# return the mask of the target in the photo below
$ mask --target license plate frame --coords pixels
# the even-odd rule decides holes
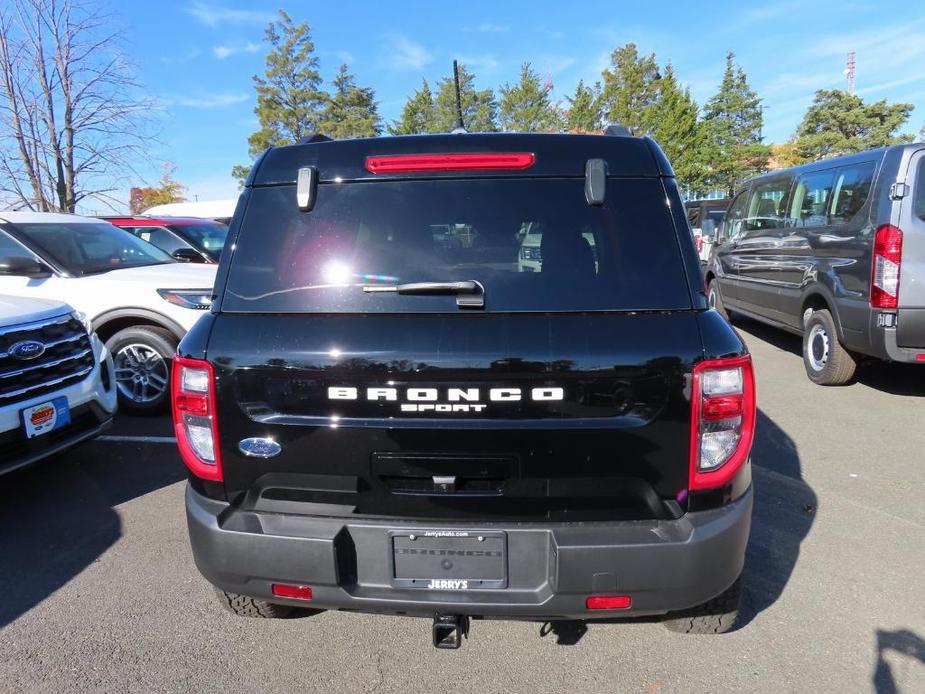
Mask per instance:
[[[20,410],[20,418],[22,429],[27,439],[34,439],[66,426],[71,422],[69,403],[66,396],[61,396]]]
[[[502,531],[482,531],[431,529],[417,530],[390,530],[388,539],[392,586],[437,591],[463,592],[481,589],[502,589],[508,586],[508,563],[507,534]]]

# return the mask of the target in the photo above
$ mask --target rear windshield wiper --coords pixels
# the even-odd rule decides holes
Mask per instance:
[[[393,285],[369,285],[363,287],[363,291],[368,293],[385,292],[390,292],[402,295],[455,295],[458,308],[484,308],[485,289],[480,282],[472,280],[450,282],[422,282]]]

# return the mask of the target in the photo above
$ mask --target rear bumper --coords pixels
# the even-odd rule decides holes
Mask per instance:
[[[723,508],[687,514],[679,520],[593,523],[455,525],[368,521],[250,512],[204,497],[188,486],[186,506],[192,549],[197,566],[206,579],[223,590],[278,602],[318,608],[429,616],[441,613],[532,619],[584,619],[661,614],[701,604],[727,589],[742,572],[750,526],[753,497],[751,487],[742,497]],[[393,586],[390,530],[461,529],[505,532],[507,537],[508,586],[504,588],[455,592]],[[631,610],[586,610],[585,598],[595,594],[629,594],[633,600]],[[308,584],[313,590],[312,602],[292,601],[272,597],[272,583]]]

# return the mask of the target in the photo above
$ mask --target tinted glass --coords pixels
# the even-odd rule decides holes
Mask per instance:
[[[922,159],[919,164],[917,178],[915,188],[916,186],[914,201],[914,212],[920,219],[925,220],[925,159]]]
[[[827,170],[802,175],[798,178],[790,204],[789,222],[792,226],[803,227],[823,226],[827,224],[827,209],[835,182],[836,170]]]
[[[87,275],[116,269],[174,262],[168,255],[159,249],[107,223],[23,223],[16,225],[16,229],[35,247],[73,275]]]
[[[792,177],[784,176],[756,183],[753,187],[748,204],[748,213],[744,223],[747,230],[777,229],[785,226],[784,205],[792,184]]]
[[[35,256],[14,239],[0,230],[0,257],[23,257],[32,258]]]
[[[150,243],[169,254],[180,248],[188,247],[188,244],[171,232],[166,229],[158,227],[136,227],[131,229],[134,235],[144,241]]]
[[[858,213],[868,198],[874,176],[875,162],[864,162],[842,168],[838,170],[829,211],[828,224],[835,225],[847,223]]]
[[[227,226],[217,223],[205,223],[201,224],[171,224],[170,228],[188,240],[191,244],[205,253],[214,260],[218,260],[225,242],[228,230]]]
[[[584,196],[584,180],[540,179],[401,181],[321,185],[313,211],[304,214],[297,209],[292,185],[253,189],[231,263],[223,310],[298,312],[423,312],[458,310],[454,296],[414,296],[364,292],[362,287],[426,281],[479,280],[485,287],[486,310],[509,311],[637,310],[690,308],[690,296],[663,185],[654,179],[611,179],[605,206],[588,206]]]
[[[743,191],[737,195],[731,204],[724,217],[721,232],[723,239],[731,239],[737,237],[742,233],[748,199],[748,191]]]

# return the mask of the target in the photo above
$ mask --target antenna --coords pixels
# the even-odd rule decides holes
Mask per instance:
[[[855,51],[850,51],[847,55],[844,73],[847,80],[847,92],[852,95],[855,94],[856,57]]]
[[[457,116],[457,124],[453,131],[454,134],[461,133],[466,133],[465,125],[463,120],[461,100],[459,75],[458,66],[458,62],[454,58],[453,63],[453,67]]]

